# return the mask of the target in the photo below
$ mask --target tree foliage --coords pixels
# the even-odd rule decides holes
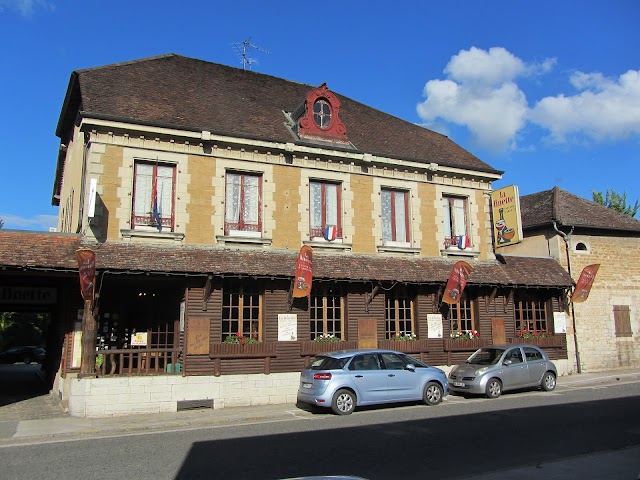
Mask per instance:
[[[49,316],[46,314],[31,312],[0,312],[0,352],[12,346],[32,345],[39,346],[45,344],[45,335],[49,320]]]
[[[0,220],[0,228],[2,228],[4,224],[3,220],[1,218]]]
[[[615,191],[607,189],[604,197],[601,191],[592,191],[593,201],[598,204],[599,204],[623,214],[634,218],[640,208],[640,204],[638,200],[636,200],[634,205],[627,204],[627,196],[626,191],[621,195]]]

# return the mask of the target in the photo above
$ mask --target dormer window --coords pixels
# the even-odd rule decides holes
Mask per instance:
[[[304,102],[292,112],[287,114],[290,128],[293,134],[301,140],[326,144],[340,144],[340,146],[351,146],[346,134],[346,128],[340,118],[341,100],[323,84],[319,87],[315,88],[308,93]]]
[[[324,130],[328,129],[330,125],[332,116],[331,107],[329,103],[324,99],[319,99],[314,103],[313,110],[313,117],[315,122],[318,127]]]

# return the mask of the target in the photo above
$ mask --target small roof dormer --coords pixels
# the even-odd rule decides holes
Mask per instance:
[[[319,141],[323,143],[330,143],[344,145],[351,145],[346,135],[346,128],[340,117],[341,102],[337,96],[327,88],[326,83],[322,85],[310,91],[301,105],[289,115],[291,130],[302,140]]]

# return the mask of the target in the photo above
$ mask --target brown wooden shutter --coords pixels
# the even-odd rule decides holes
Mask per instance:
[[[632,336],[632,333],[630,319],[630,310],[629,306],[625,305],[613,305],[614,314],[615,328],[616,336]]]

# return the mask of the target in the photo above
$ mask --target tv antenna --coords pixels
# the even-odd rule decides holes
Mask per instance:
[[[234,42],[233,45],[238,52],[242,57],[241,61],[243,66],[243,70],[251,70],[251,65],[257,60],[248,56],[248,51],[252,48],[267,54],[270,54],[270,52],[252,43],[251,42],[251,35],[249,38],[243,41],[239,44]]]

